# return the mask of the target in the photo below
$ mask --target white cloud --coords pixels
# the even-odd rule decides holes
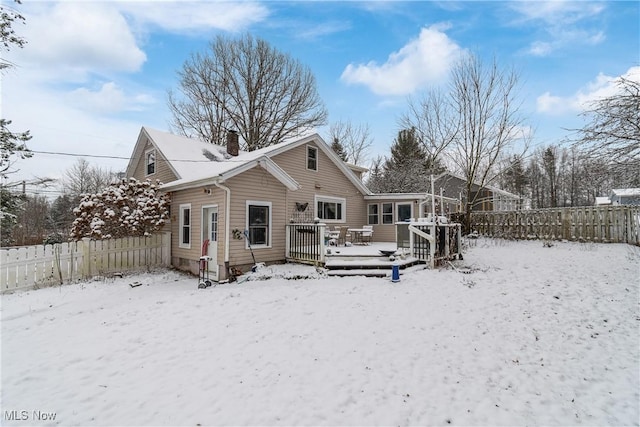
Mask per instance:
[[[515,2],[509,3],[511,9],[518,13],[512,24],[516,26],[521,26],[528,23],[539,25],[541,29],[548,37],[544,40],[534,40],[526,51],[535,56],[545,56],[569,46],[585,44],[594,45],[601,43],[606,38],[604,32],[594,27],[592,20],[600,15],[605,9],[605,4],[598,2],[561,1],[557,0],[544,2]]]
[[[264,20],[268,17],[270,11],[262,4],[251,2],[218,2],[185,1],[177,2],[170,1],[155,5],[151,5],[146,2],[124,2],[116,4],[121,10],[143,25],[155,25],[167,31],[181,33],[196,30],[207,30],[215,28],[227,31],[242,31],[251,25]]]
[[[101,70],[106,71],[121,71],[130,72],[139,70],[146,59],[146,55],[138,46],[136,40],[125,19],[111,4],[92,2],[65,2],[52,5],[38,3],[27,11],[27,24],[24,35],[28,42],[26,48],[16,52],[30,62],[37,62],[40,66],[83,71]]]
[[[109,82],[103,84],[98,91],[93,91],[84,87],[76,89],[69,94],[67,98],[74,105],[80,109],[102,114],[114,113],[124,111],[140,111],[146,106],[152,104],[156,101],[152,96],[145,94],[140,94],[129,96],[114,82]]]
[[[597,100],[615,95],[617,91],[616,83],[618,82],[620,77],[630,80],[640,82],[640,66],[630,68],[624,75],[617,77],[607,76],[601,73],[592,81],[579,90],[573,95],[565,97],[553,95],[549,92],[546,92],[537,98],[537,111],[543,113],[554,115],[579,112],[583,111],[589,107],[591,103]]]
[[[605,9],[605,4],[598,2],[579,2],[572,0],[567,1],[555,0],[554,1],[516,2],[511,3],[510,7],[518,12],[520,16],[517,22],[529,20],[539,20],[551,25],[569,25],[599,14]]]
[[[296,30],[296,36],[305,39],[315,39],[324,36],[335,34],[335,33],[347,31],[351,28],[351,24],[346,21],[338,21],[334,20],[334,21],[327,22],[315,25],[305,25]]]
[[[30,149],[37,151],[75,153],[113,157],[128,157],[133,149],[138,133],[142,124],[162,129],[164,125],[165,109],[164,105],[155,105],[152,113],[128,113],[124,118],[113,115],[95,114],[95,109],[101,104],[104,109],[120,102],[127,103],[143,95],[127,95],[125,91],[108,82],[98,91],[80,90],[71,94],[41,86],[33,86],[31,82],[23,80],[21,75],[11,73],[6,76],[2,90],[3,106],[3,117],[8,117],[13,121],[11,128],[15,131],[30,130],[33,137],[27,144]],[[58,178],[77,161],[77,157],[36,153],[32,158],[18,161],[16,165],[21,171],[12,175],[11,180],[29,180],[36,176]],[[124,170],[128,160],[112,158],[97,158],[87,157],[88,162],[118,171]],[[82,95],[89,97],[82,105],[78,99],[69,102],[72,97]]]
[[[447,28],[442,25],[435,25],[422,29],[418,38],[413,40],[396,52],[391,53],[385,63],[380,65],[374,62],[359,65],[349,64],[342,73],[341,80],[349,84],[362,84],[368,86],[374,93],[382,95],[405,95],[429,84],[435,84],[444,80],[453,62],[458,59],[463,49],[448,37],[443,31]]]

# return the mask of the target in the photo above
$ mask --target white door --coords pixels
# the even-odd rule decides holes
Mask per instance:
[[[210,206],[206,207],[203,207],[203,225],[202,230],[203,252],[207,251],[202,255],[208,255],[211,259],[208,265],[210,277],[213,280],[218,280],[218,265],[217,261],[218,241],[218,210],[217,206]]]

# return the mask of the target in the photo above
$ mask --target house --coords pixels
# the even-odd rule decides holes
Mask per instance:
[[[436,214],[459,212],[462,206],[458,198],[463,192],[465,180],[448,172],[435,178],[435,196],[426,193],[396,193],[374,194],[363,184],[362,177],[367,169],[343,162],[318,134],[313,134],[249,152],[240,150],[237,132],[228,132],[226,147],[143,127],[140,132],[126,171],[126,176],[142,180],[159,180],[171,199],[170,221],[167,227],[172,234],[171,258],[174,267],[198,273],[200,256],[208,254],[210,275],[215,281],[228,278],[231,266],[245,269],[255,261],[268,263],[284,261],[286,252],[286,226],[290,223],[310,223],[317,219],[328,226],[342,226],[358,228],[368,225],[373,226],[373,241],[397,242],[396,223]],[[490,186],[474,187],[482,193],[473,208],[485,210],[505,210],[522,205],[518,196]]]
[[[222,280],[228,277],[230,267],[245,268],[253,264],[253,255],[257,262],[281,262],[285,260],[286,224],[293,222],[312,222],[316,218],[330,226],[338,225],[359,228],[368,224],[374,227],[373,239],[379,241],[395,241],[395,222],[420,215],[425,194],[372,194],[362,182],[363,168],[345,164],[318,135],[314,134],[249,152],[239,150],[238,134],[229,131],[226,147],[143,127],[140,132],[125,174],[140,180],[159,180],[171,199],[171,210],[168,228],[172,234],[172,266],[197,273],[202,254],[210,255],[209,270],[214,280]]]
[[[640,188],[629,188],[625,189],[615,189],[611,190],[611,194],[609,198],[612,205],[640,205]]]
[[[505,211],[525,208],[528,204],[526,200],[519,196],[490,185],[485,185],[481,187],[477,184],[473,184],[469,199],[474,201],[471,211]],[[464,195],[466,191],[466,179],[459,175],[449,172],[444,172],[434,178],[434,191],[437,195],[441,192],[448,197],[461,199],[464,206],[466,202]]]

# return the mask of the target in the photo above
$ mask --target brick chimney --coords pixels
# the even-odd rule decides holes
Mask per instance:
[[[227,143],[226,145],[227,149],[227,153],[232,156],[238,156],[239,152],[239,137],[237,131],[233,130],[229,130],[227,133]]]

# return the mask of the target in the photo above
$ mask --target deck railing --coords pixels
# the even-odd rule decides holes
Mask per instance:
[[[409,250],[412,256],[422,261],[428,263],[432,269],[441,261],[453,259],[460,256],[461,225],[456,223],[440,224],[435,225],[430,222],[418,222],[402,222],[396,223],[397,231],[397,242],[398,248],[404,248]]]
[[[501,212],[473,212],[471,216],[471,229],[485,236],[518,239],[563,240],[582,241],[606,243],[625,243],[640,245],[640,206],[594,206],[592,207],[555,208]]]
[[[286,227],[286,260],[317,265],[325,263],[326,236],[325,238],[326,225],[322,223],[316,224],[288,224]]]
[[[49,245],[38,245],[25,247],[0,249],[0,287],[2,292],[52,285],[118,272],[123,272],[151,267],[166,267],[170,265],[171,233],[160,233],[147,237],[133,237],[95,241],[86,238],[79,241]]]

